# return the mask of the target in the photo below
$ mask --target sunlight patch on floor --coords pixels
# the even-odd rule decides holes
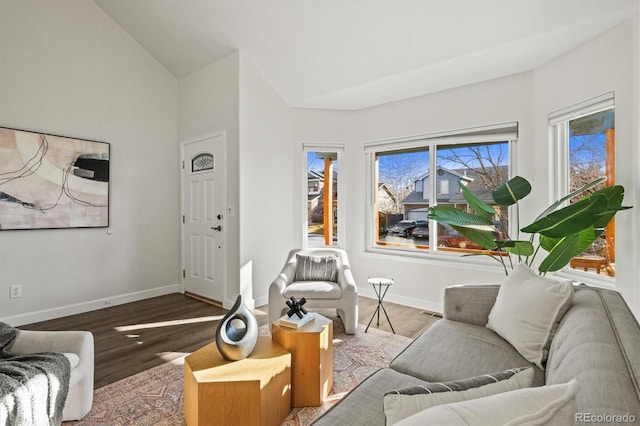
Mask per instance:
[[[214,316],[210,316],[186,319],[175,320],[165,321],[143,324],[137,324],[133,325],[113,327],[115,331],[122,332],[126,332],[145,329],[165,327],[174,326],[197,323],[218,321],[222,319],[224,315],[218,315]]]
[[[190,354],[191,353],[185,352],[159,352],[161,353],[156,353],[156,356],[162,360],[166,362],[172,362],[178,364],[183,364],[184,362],[184,357]]]

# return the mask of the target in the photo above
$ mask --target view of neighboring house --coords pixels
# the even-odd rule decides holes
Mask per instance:
[[[429,185],[430,173],[427,172],[416,179],[414,183],[414,190],[401,202],[404,218],[412,220],[427,220],[428,210],[431,201],[431,197],[429,193]],[[474,180],[459,172],[443,168],[438,168],[436,174],[436,186],[437,190],[436,199],[437,203],[441,205],[446,204],[454,207],[458,207],[456,203],[452,201],[452,197],[461,192],[460,185],[467,184]],[[457,203],[465,204],[464,198]]]
[[[439,167],[436,172],[436,185],[437,191],[435,199],[438,205],[447,205],[464,210],[468,210],[468,205],[462,194],[461,185],[465,185],[484,201],[489,204],[493,204],[493,200],[491,194],[492,189],[486,187],[478,173],[472,169],[459,169],[453,170]],[[428,209],[432,200],[429,191],[429,183],[430,173],[427,172],[416,179],[414,183],[414,190],[406,197],[401,201],[403,217],[409,220],[427,220],[428,216]],[[503,175],[506,176],[506,167],[503,167],[504,171]]]
[[[324,199],[324,189],[325,185],[324,180],[324,172],[320,170],[311,170],[307,172],[308,191],[307,192],[307,210],[309,223],[323,223]],[[338,172],[334,169],[333,176],[333,217],[336,218],[337,212],[338,178]]]
[[[316,171],[312,170],[307,173],[308,190],[307,191],[308,206],[309,218],[311,214],[311,211],[317,207],[321,199],[321,191],[324,186],[324,180],[323,173]]]
[[[396,213],[396,208],[397,198],[385,183],[379,183],[378,188],[378,211],[387,214]]]

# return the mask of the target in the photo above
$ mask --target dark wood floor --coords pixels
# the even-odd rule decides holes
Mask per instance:
[[[95,343],[95,388],[101,387],[192,352],[214,340],[216,326],[226,311],[216,306],[177,293],[43,322],[23,326],[19,328],[34,330],[86,330],[93,332]],[[422,310],[385,302],[386,309],[396,333],[412,338],[420,334],[439,318]],[[377,305],[377,300],[359,297],[359,323],[366,327]],[[259,325],[268,324],[267,305],[254,309]],[[391,332],[388,322],[382,312],[379,327],[374,318],[370,326]]]

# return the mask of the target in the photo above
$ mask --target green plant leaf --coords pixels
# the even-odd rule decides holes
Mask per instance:
[[[523,256],[527,257],[533,255],[535,250],[533,244],[529,241],[513,241],[513,246],[508,246],[504,249],[509,253],[519,256]]]
[[[603,228],[596,228],[592,226],[577,233],[579,240],[576,251],[572,256],[577,256],[583,252],[601,235],[604,230]],[[560,243],[563,241],[563,238],[554,238],[541,235],[540,238],[540,245],[545,251],[550,252]]]
[[[605,228],[613,218],[618,211],[632,208],[629,206],[622,206],[622,203],[624,195],[624,188],[619,185],[607,187],[593,193],[592,196],[600,194],[604,195],[607,199],[607,209],[594,224],[595,227]]]
[[[481,229],[479,229],[476,227],[456,226],[452,224],[451,226],[462,235],[471,241],[475,243],[488,250],[495,250],[497,247],[494,234],[492,231]]]
[[[519,176],[515,176],[504,184],[492,191],[492,196],[494,200],[498,205],[507,206],[514,204],[528,195],[531,191],[531,184],[524,178]]]
[[[606,180],[606,177],[601,177],[597,179],[586,184],[582,187],[572,192],[566,196],[556,201],[551,205],[536,218],[536,221],[546,216],[557,209],[561,205],[566,201],[584,192],[592,187],[597,185]]]
[[[593,225],[607,209],[607,198],[602,194],[597,194],[583,199],[575,203],[565,207],[550,214],[521,229],[522,232],[531,233],[538,233],[550,237],[565,237],[576,233]]]
[[[460,226],[467,227],[471,226],[480,229],[488,231],[493,231],[495,228],[490,220],[471,213],[468,213],[450,206],[434,206],[429,208],[429,218],[443,223],[447,223],[453,226]]]
[[[574,257],[576,251],[580,240],[579,236],[575,234],[562,239],[562,241],[555,246],[539,266],[539,271],[543,273],[556,271],[561,269],[569,263],[572,257]]]
[[[480,198],[472,191],[465,186],[467,185],[460,184],[461,191],[465,199],[468,203],[471,209],[479,216],[486,219],[491,219],[496,213],[494,209]]]

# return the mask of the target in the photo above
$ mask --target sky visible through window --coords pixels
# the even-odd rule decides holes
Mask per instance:
[[[324,171],[324,161],[321,159],[316,157],[317,151],[307,151],[307,171],[313,171],[323,173]],[[333,164],[334,171],[338,171],[338,161],[334,159]]]

